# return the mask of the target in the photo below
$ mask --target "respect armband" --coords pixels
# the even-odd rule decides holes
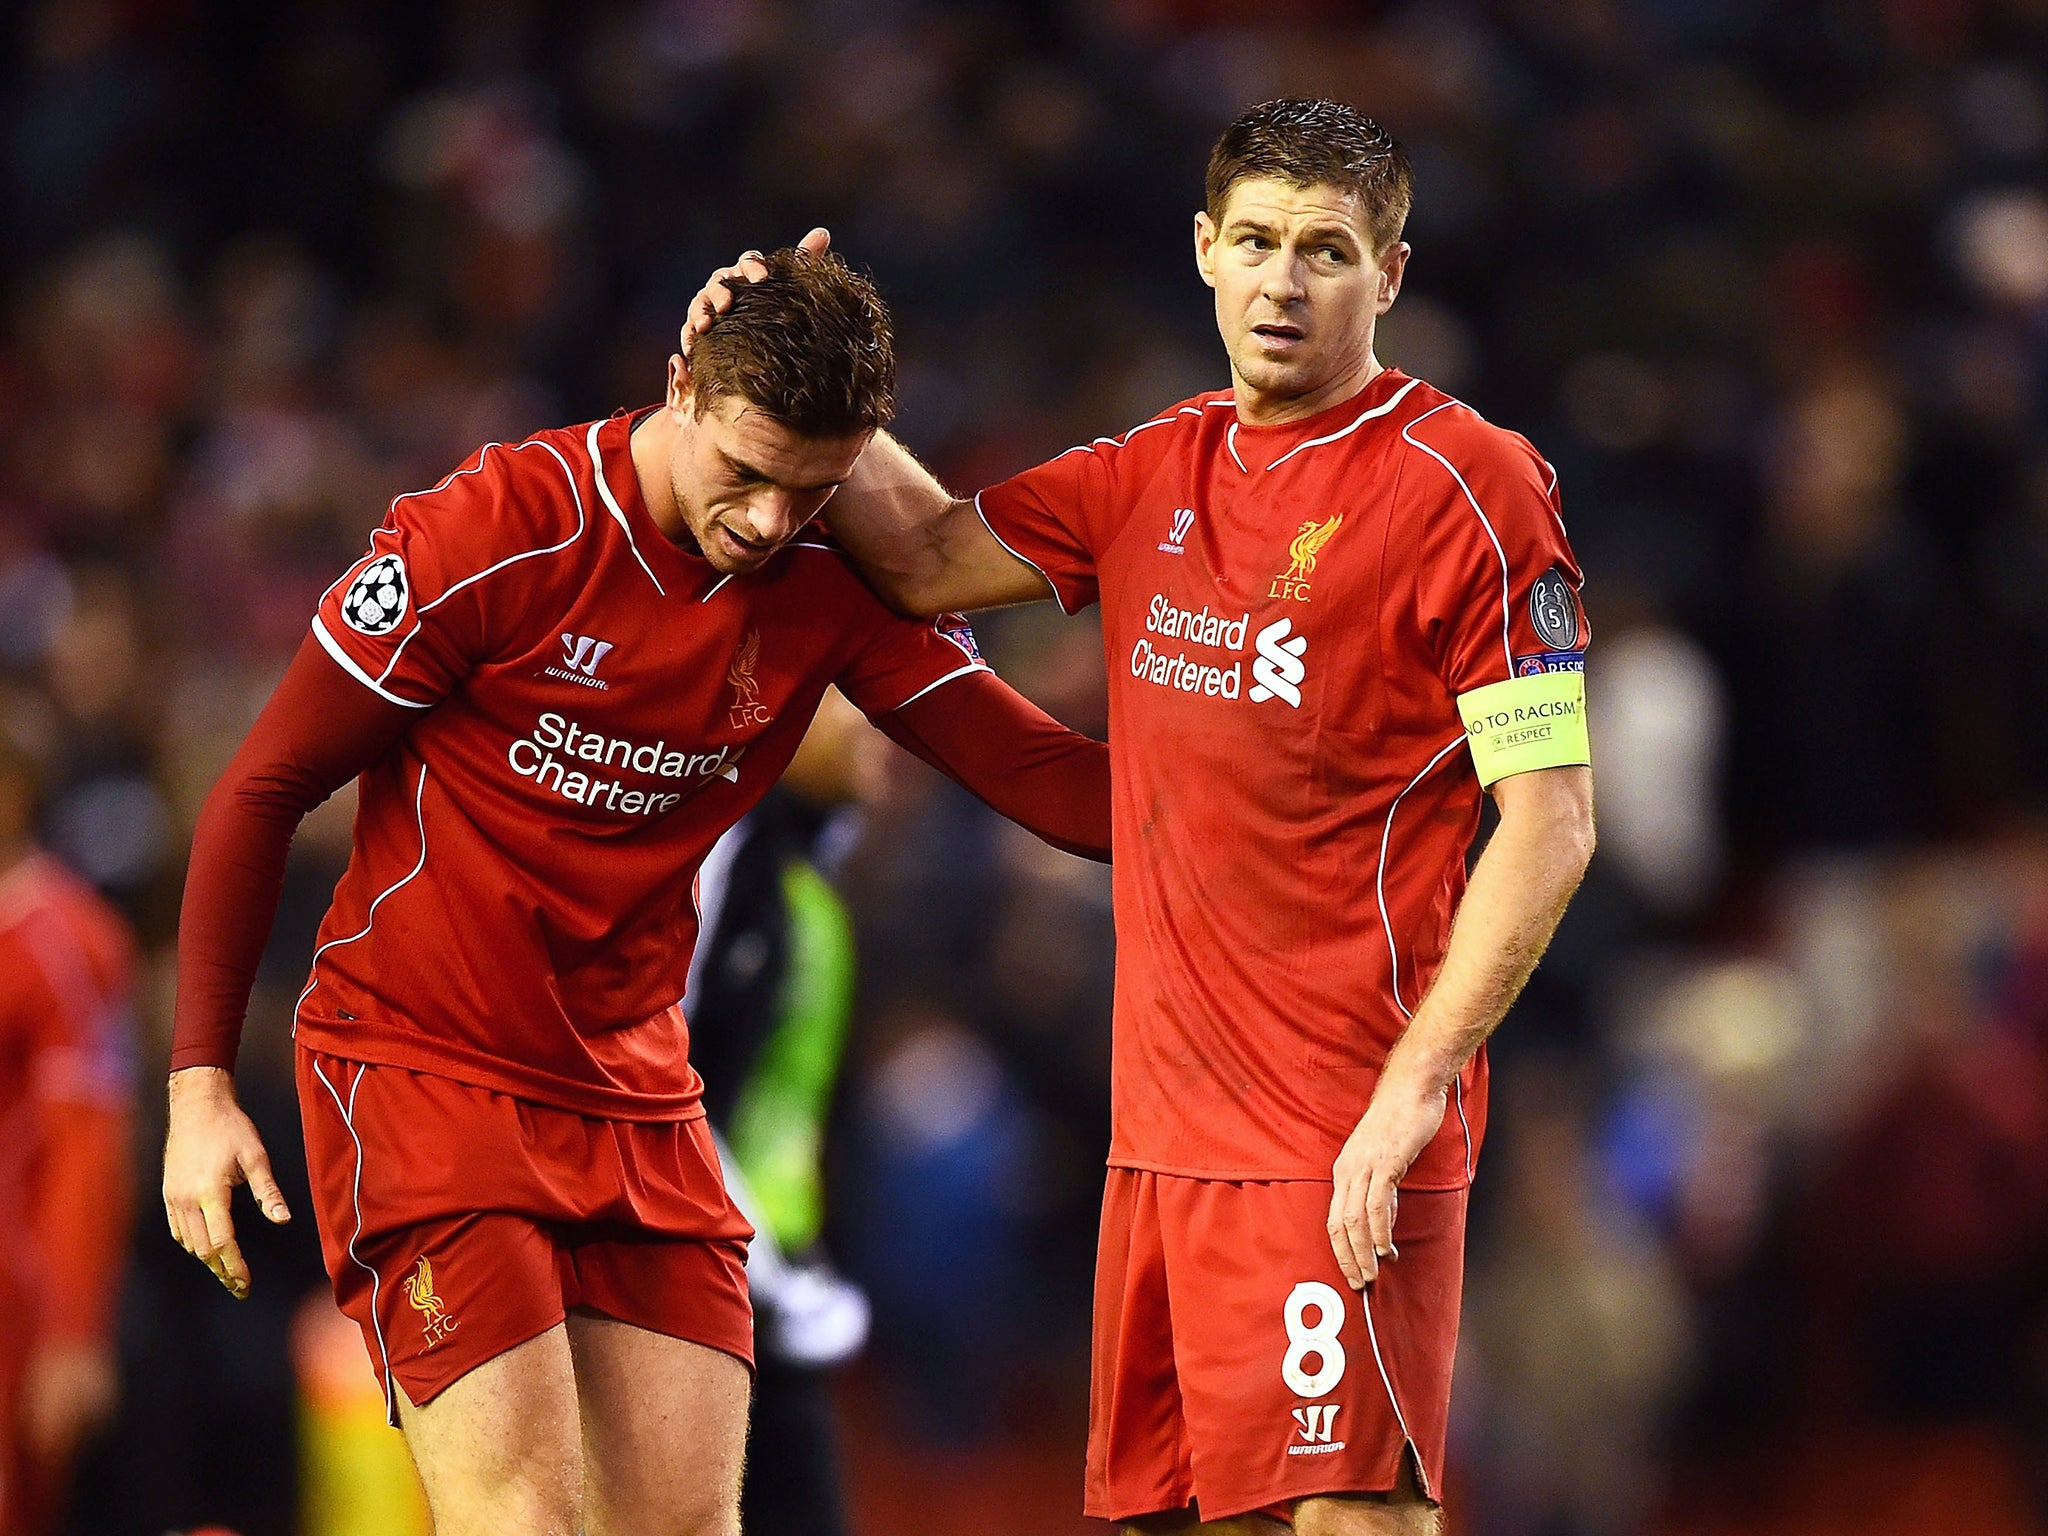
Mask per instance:
[[[1590,751],[1582,670],[1563,670],[1517,677],[1460,695],[1457,704],[1467,732],[1468,743],[1482,787],[1516,774],[1545,768],[1590,764]]]

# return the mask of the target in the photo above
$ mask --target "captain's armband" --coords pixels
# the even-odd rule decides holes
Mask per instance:
[[[1590,764],[1590,751],[1582,670],[1543,671],[1482,687],[1459,696],[1458,705],[1480,782],[1485,787],[1512,775],[1544,768]]]

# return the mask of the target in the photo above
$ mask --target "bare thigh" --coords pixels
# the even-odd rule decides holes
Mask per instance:
[[[1304,1499],[1296,1505],[1293,1525],[1298,1536],[1439,1536],[1441,1529],[1441,1509],[1423,1498],[1412,1458],[1404,1458],[1399,1482],[1392,1494],[1337,1495]]]
[[[468,1372],[420,1408],[398,1393],[403,1431],[424,1485],[437,1536],[576,1536],[581,1523],[582,1465],[576,1383],[566,1329],[560,1324]]]
[[[738,1536],[738,1503],[750,1387],[749,1370],[730,1354],[600,1316],[574,1312],[568,1322],[569,1348],[582,1409],[586,1536]]]

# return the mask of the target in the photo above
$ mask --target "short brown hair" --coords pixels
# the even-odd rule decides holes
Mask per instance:
[[[766,256],[767,276],[759,282],[735,284],[732,306],[695,342],[689,362],[698,414],[718,399],[735,395],[805,437],[839,437],[885,426],[893,415],[896,369],[890,313],[871,281],[834,254],[817,257],[790,247]]]
[[[1359,197],[1376,256],[1399,240],[1412,201],[1412,171],[1403,148],[1380,124],[1347,105],[1325,99],[1283,98],[1262,103],[1245,111],[1227,127],[1212,151],[1205,178],[1206,209],[1211,220],[1220,222],[1228,192],[1240,179],[1275,178],[1299,187],[1329,185]]]

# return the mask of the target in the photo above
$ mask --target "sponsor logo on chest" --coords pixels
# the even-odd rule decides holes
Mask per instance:
[[[1206,605],[1196,611],[1179,608],[1163,593],[1155,593],[1148,608],[1145,629],[1133,647],[1128,668],[1133,679],[1176,691],[1234,700],[1242,696],[1255,704],[1277,699],[1295,709],[1301,708],[1308,637],[1292,633],[1292,619],[1281,618],[1250,634],[1253,685],[1245,691],[1242,672],[1251,616],[1247,610],[1234,616],[1212,613]],[[1220,653],[1213,660],[1202,652]]]

